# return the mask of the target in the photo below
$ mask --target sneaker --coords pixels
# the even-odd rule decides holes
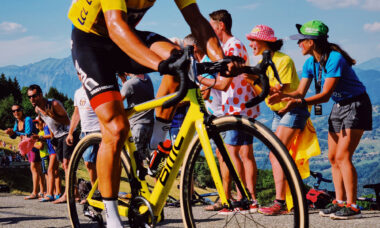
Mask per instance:
[[[344,207],[344,204],[340,204],[335,200],[333,200],[333,202],[327,205],[325,209],[321,210],[319,213],[319,215],[325,217],[329,217]]]
[[[331,218],[334,219],[343,220],[360,218],[362,217],[361,210],[358,208],[353,207],[350,205],[346,205],[346,206],[342,208],[338,211],[335,213],[330,215]]]
[[[283,204],[275,200],[273,204],[271,206],[267,207],[260,207],[262,208],[258,209],[258,212],[265,215],[271,216],[287,214],[290,212],[287,209],[286,204]]]
[[[256,213],[258,210],[259,206],[256,200],[255,202],[250,205],[249,208],[249,212],[252,213]]]

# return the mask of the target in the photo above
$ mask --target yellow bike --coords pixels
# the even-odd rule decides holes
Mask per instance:
[[[157,177],[156,181],[146,175],[146,169],[135,160],[136,148],[130,131],[121,154],[122,172],[120,192],[124,192],[119,198],[119,211],[120,215],[127,218],[131,227],[154,227],[164,220],[163,210],[170,191],[180,186],[179,194],[183,224],[186,227],[233,227],[250,226],[271,227],[282,224],[283,227],[308,227],[308,216],[303,184],[297,169],[287,149],[271,131],[257,120],[240,116],[225,116],[217,118],[207,113],[202,95],[196,81],[196,75],[203,73],[214,73],[223,71],[228,63],[227,59],[218,62],[208,63],[195,63],[191,49],[187,48],[180,60],[183,61],[184,67],[178,72],[181,82],[179,92],[126,109],[128,118],[135,113],[161,106],[168,107],[182,101],[190,102],[189,108],[171,151],[162,170]],[[221,136],[227,130],[239,130],[254,137],[254,152],[259,170],[257,183],[256,196],[261,204],[273,200],[273,194],[274,183],[270,187],[265,178],[272,178],[271,165],[261,161],[268,157],[269,151],[274,154],[282,167],[293,198],[294,207],[288,216],[267,217],[257,213],[244,213],[248,210],[238,211],[229,216],[219,215],[217,211],[204,211],[203,207],[193,200],[194,189],[201,193],[213,192],[217,191],[223,207],[231,209],[238,208],[248,209],[252,202],[252,198],[235,168]],[[94,225],[103,226],[103,212],[104,206],[97,188],[97,181],[93,186],[86,197],[87,201],[85,205],[78,205],[76,201],[79,178],[88,179],[89,177],[82,158],[84,152],[89,146],[98,145],[101,141],[101,134],[92,134],[83,138],[76,146],[69,165],[67,186],[69,215],[73,227],[84,227],[90,223]],[[271,61],[269,51],[264,56],[263,61],[255,67],[246,67],[245,72],[259,76],[257,81],[262,87],[262,93],[246,104],[247,108],[259,103],[267,96],[269,86],[268,79],[265,73],[269,64],[275,70],[274,65]],[[218,162],[215,153],[217,147],[227,166],[235,187],[232,191],[234,196],[239,188],[243,198],[238,201],[228,200],[224,191]],[[148,184],[155,185],[153,189],[148,188]],[[180,180],[176,179],[181,168]]]

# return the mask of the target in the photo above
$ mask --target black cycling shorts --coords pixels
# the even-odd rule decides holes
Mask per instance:
[[[116,73],[124,73],[124,72],[136,74],[147,73],[154,71],[139,64],[123,52],[110,38],[99,36],[95,34],[84,32],[74,27],[72,31],[72,57],[76,69],[81,75],[83,84],[93,109],[95,110],[98,105],[115,100],[122,100],[119,90]],[[142,42],[148,47],[158,41],[163,41],[170,42],[167,38],[152,32],[134,30],[135,32]]]

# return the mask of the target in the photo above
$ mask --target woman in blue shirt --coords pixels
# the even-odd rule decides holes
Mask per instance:
[[[13,129],[9,128],[5,131],[10,137],[14,139],[18,136],[22,139],[26,137],[31,137],[32,135],[37,133],[37,129],[34,126],[32,118],[24,115],[22,106],[14,104],[11,109],[14,116],[16,120]],[[37,199],[38,196],[43,197],[43,185],[41,181],[42,172],[41,161],[40,157],[39,152],[35,147],[28,153],[28,159],[30,163],[30,167],[32,175],[33,185],[33,192],[28,196],[23,199],[27,200],[32,199]],[[38,187],[42,192],[38,193]]]
[[[320,212],[320,216],[328,216],[334,219],[348,219],[361,217],[360,209],[356,206],[357,188],[357,174],[354,166],[352,162],[352,157],[358,144],[365,130],[372,130],[372,106],[365,88],[351,67],[356,63],[348,54],[337,45],[328,42],[328,28],[323,22],[316,20],[312,20],[302,25],[296,24],[299,34],[291,36],[291,39],[298,40],[298,44],[301,49],[303,55],[312,55],[306,61],[303,67],[302,78],[299,87],[295,92],[287,94],[283,94],[279,92],[270,97],[270,102],[275,103],[281,101],[288,101],[287,106],[278,113],[284,113],[296,107],[311,105],[316,105],[315,110],[316,114],[322,111],[318,104],[327,102],[331,97],[335,103],[329,116],[328,151],[328,157],[332,167],[332,174],[336,195],[336,200],[325,209]],[[316,95],[303,99],[313,80],[315,81],[316,87]]]

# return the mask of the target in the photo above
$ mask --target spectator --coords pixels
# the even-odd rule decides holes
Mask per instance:
[[[211,79],[201,78],[201,82],[206,86],[213,86],[213,88],[222,91],[222,109],[225,115],[242,115],[252,118],[256,118],[259,114],[259,105],[248,109],[244,107],[245,102],[249,100],[255,96],[254,92],[250,84],[248,84],[243,75],[232,78],[218,76],[216,81]],[[250,136],[236,130],[231,131],[227,131],[224,141],[238,172],[244,183],[247,187],[254,201],[250,208],[250,212],[256,212],[258,207],[255,195],[256,176],[257,170],[256,163],[253,154],[253,137]],[[218,10],[210,14],[210,23],[221,43],[226,56],[239,56],[245,60],[248,65],[248,55],[245,47],[242,42],[232,35],[231,30],[232,24],[232,20],[231,16],[227,10]],[[232,199],[231,190],[231,178],[226,166],[222,159],[221,154],[217,154],[221,168],[224,189],[227,194],[227,199]],[[226,208],[220,211],[219,214],[228,215],[235,212]],[[238,200],[242,198],[240,191],[238,191]]]
[[[43,136],[46,141],[47,148],[49,155],[49,160],[48,177],[47,185],[51,186],[50,190],[54,191],[49,194],[54,194],[54,199],[59,198],[60,195],[61,197],[61,179],[59,175],[59,163],[56,152],[53,145],[52,146],[51,139],[53,138],[53,134],[50,132],[49,127],[48,127],[45,122],[44,127],[44,136]],[[52,201],[50,196],[48,201]],[[48,197],[45,197],[46,201]]]
[[[40,202],[47,202],[54,201],[55,198],[54,195],[56,196],[61,194],[60,184],[60,180],[58,172],[58,162],[55,151],[51,144],[50,140],[52,136],[47,126],[41,118],[37,118],[37,124],[40,130],[36,138],[39,142],[42,150],[40,148],[40,153],[42,161],[42,169],[45,174],[46,180],[47,191],[44,198],[40,199]]]
[[[47,149],[46,142],[43,136],[44,136],[44,123],[42,119],[41,120],[37,118],[34,121],[38,130],[39,130],[38,135],[31,136],[37,140],[38,140],[34,145],[34,147],[38,149],[40,154],[41,162],[42,173],[41,178],[42,185],[43,187],[44,197],[41,197],[40,201],[44,201],[44,199],[46,196],[46,187],[45,189],[46,184],[46,180],[48,180],[48,175],[49,159],[49,155]]]
[[[283,44],[282,40],[275,37],[273,29],[265,25],[259,25],[254,27],[247,37],[250,42],[250,47],[252,48],[254,56],[262,55],[265,50],[269,50],[279,75],[281,81],[283,85],[281,85],[274,76],[274,71],[270,68],[266,71],[269,78],[270,88],[270,94],[274,91],[292,92],[296,90],[299,84],[299,80],[293,60],[287,55],[279,51]],[[266,99],[267,106],[273,111],[272,130],[289,150],[297,135],[303,130],[310,115],[306,107],[299,107],[294,109],[290,112],[280,115],[278,111],[286,106],[287,102],[282,102],[272,105],[268,104],[268,99]],[[259,212],[266,215],[277,215],[289,213],[285,201],[286,189],[286,179],[279,163],[271,152],[269,156],[271,162],[276,190],[276,197],[274,203],[268,207],[260,207]]]
[[[123,84],[120,92],[123,100],[127,98],[128,108],[138,104],[154,99],[154,91],[152,82],[150,78],[147,74],[140,74],[136,75],[132,74],[118,74]],[[135,155],[136,160],[140,163],[149,158],[150,155],[148,145],[152,135],[154,120],[154,110],[149,110],[141,112],[137,113],[131,117],[129,119],[130,126],[134,141],[136,146],[137,152]],[[127,75],[131,76],[129,80],[127,80]]]
[[[281,115],[297,107],[303,107],[307,105],[315,105],[329,101],[330,96],[335,103],[329,117],[328,150],[328,155],[332,168],[332,174],[336,196],[336,200],[325,209],[320,212],[320,216],[328,216],[334,219],[346,219],[359,218],[362,216],[360,210],[356,204],[357,190],[357,174],[354,166],[352,162],[352,157],[364,131],[368,130],[372,130],[372,106],[364,85],[358,78],[352,67],[356,62],[343,50],[338,45],[328,42],[328,28],[323,22],[316,20],[312,20],[302,25],[296,24],[299,34],[291,36],[291,39],[298,40],[298,44],[301,49],[303,55],[312,55],[306,61],[303,67],[301,82],[296,91],[291,93],[285,93],[279,92],[270,96],[269,103],[276,103],[279,101],[288,101],[287,105],[279,111]],[[314,78],[316,89],[316,95],[303,99],[313,80]],[[318,115],[322,113],[321,106],[315,106]]]
[[[24,115],[22,106],[16,104],[12,106],[12,111],[13,115],[16,119],[15,124],[13,129],[9,128],[5,131],[13,140],[18,136],[20,136],[22,140],[32,136],[32,134],[37,133],[36,129],[34,127],[32,118]],[[28,152],[27,156],[30,163],[30,168],[32,175],[33,189],[31,195],[24,198],[25,200],[36,199],[40,196],[43,196],[43,192],[37,193],[40,185],[40,191],[43,190],[41,182],[42,171],[41,168],[41,160],[38,149],[32,147],[32,150]]]
[[[67,174],[68,163],[73,150],[73,147],[66,144],[66,138],[68,134],[70,120],[64,107],[59,101],[54,99],[48,101],[45,97],[44,99],[41,88],[37,85],[31,85],[28,89],[27,93],[31,103],[35,109],[35,112],[42,118],[53,134],[52,144],[55,146],[58,159],[62,164],[65,174]],[[66,202],[66,192],[59,198],[52,202],[54,203],[62,203]]]

